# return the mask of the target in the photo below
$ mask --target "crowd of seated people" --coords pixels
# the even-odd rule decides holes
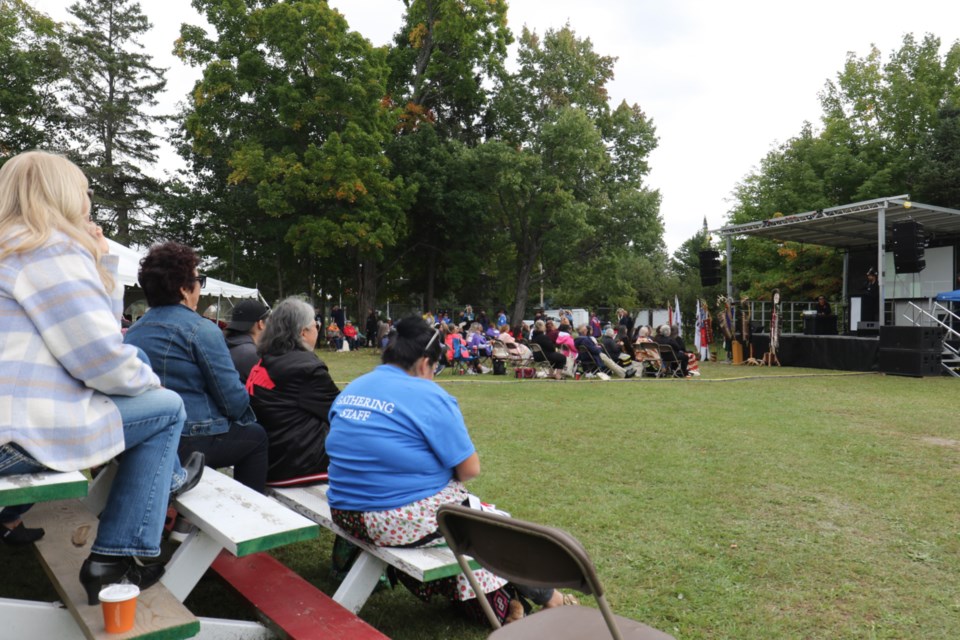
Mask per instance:
[[[483,310],[466,305],[462,311],[454,312],[444,309],[422,313],[422,317],[440,331],[444,352],[437,366],[435,375],[454,363],[457,370],[471,374],[487,373],[492,370],[482,364],[490,355],[495,360],[512,361],[514,365],[531,362],[547,362],[555,379],[578,377],[578,372],[603,379],[611,377],[632,378],[642,372],[651,373],[660,372],[662,365],[658,344],[660,333],[644,325],[637,325],[626,309],[617,309],[615,320],[604,327],[597,313],[590,313],[587,323],[573,328],[572,313],[561,311],[558,318],[548,317],[542,312],[535,312],[534,323],[519,321],[510,326],[503,309],[498,309],[495,325],[489,322]],[[671,346],[683,362],[682,376],[697,375],[695,355],[689,354],[679,337],[677,327],[667,328]]]

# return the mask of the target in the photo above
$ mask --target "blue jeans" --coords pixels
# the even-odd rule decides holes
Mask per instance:
[[[176,451],[186,416],[180,396],[168,389],[153,389],[134,397],[110,396],[122,415],[125,449],[118,457],[119,467],[100,520],[92,551],[107,555],[157,557],[160,553],[160,540],[171,488],[182,484],[185,472],[180,467]],[[4,475],[42,471],[44,467],[24,454],[17,460],[18,446],[0,446],[0,474]]]

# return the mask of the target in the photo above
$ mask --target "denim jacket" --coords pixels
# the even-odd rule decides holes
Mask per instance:
[[[183,431],[183,437],[215,435],[228,431],[231,423],[251,423],[257,421],[250,407],[249,396],[234,365],[224,338],[218,326],[182,304],[153,307],[127,330],[125,342],[142,348],[148,354],[153,369],[165,387],[177,392],[183,399],[187,415]]]

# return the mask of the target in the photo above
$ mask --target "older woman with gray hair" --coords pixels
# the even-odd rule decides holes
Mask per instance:
[[[259,421],[267,431],[269,446],[267,484],[285,486],[314,482],[325,479],[329,461],[325,445],[329,427],[328,415],[331,405],[340,392],[332,379],[326,365],[314,352],[320,328],[315,319],[313,307],[301,299],[292,296],[281,302],[272,312],[258,344],[259,363],[251,370],[246,386]]]

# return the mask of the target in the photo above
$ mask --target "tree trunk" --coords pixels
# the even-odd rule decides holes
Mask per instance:
[[[428,254],[426,293],[426,310],[434,310],[435,283],[436,269],[436,253],[431,249]]]
[[[277,280],[277,284],[278,300],[283,300],[285,296],[284,297],[283,277],[283,273],[279,258],[275,262],[275,267]]]
[[[525,256],[518,269],[515,300],[513,310],[510,317],[515,324],[523,320],[529,292],[530,281],[534,266],[538,260],[536,252],[531,252]]]
[[[359,328],[366,317],[367,310],[376,307],[377,287],[377,261],[372,257],[368,256],[363,258],[360,264],[360,270],[359,277],[360,283],[359,294],[357,302],[358,306],[357,317],[357,325]]]

